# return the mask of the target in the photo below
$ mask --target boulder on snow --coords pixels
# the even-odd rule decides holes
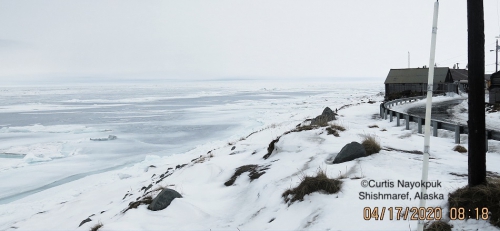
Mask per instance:
[[[156,196],[148,207],[149,210],[156,211],[164,209],[170,205],[172,201],[176,198],[182,198],[181,194],[180,194],[176,191],[171,189],[165,188]]]
[[[333,161],[334,165],[336,163],[341,163],[353,160],[358,158],[367,156],[366,151],[363,146],[360,143],[356,142],[351,142],[343,147]]]
[[[311,120],[311,124],[309,125],[314,125],[321,126],[326,125],[327,122],[334,120],[336,120],[335,114],[336,115],[337,115],[336,113],[332,111],[329,107],[326,107],[323,111],[323,113],[315,118]]]

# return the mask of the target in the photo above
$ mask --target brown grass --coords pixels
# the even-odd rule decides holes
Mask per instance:
[[[97,223],[97,224],[92,227],[91,227],[90,231],[96,231],[104,225],[100,222]]]
[[[362,135],[363,139],[362,143],[361,143],[365,149],[365,150],[368,156],[372,154],[377,153],[381,150],[381,147],[379,143],[376,139],[376,136],[372,135]]]
[[[306,126],[301,126],[296,128],[289,132],[298,132],[311,130],[319,128],[318,126],[310,125],[304,125]]]
[[[328,135],[335,135],[333,136],[338,137],[340,136],[337,130],[333,128],[329,127],[327,127],[326,130]]]
[[[136,209],[139,205],[144,204],[148,205],[152,203],[153,199],[151,196],[147,196],[139,200],[130,203],[128,208],[123,211],[123,213],[124,213],[131,209]]]
[[[301,183],[296,187],[292,189],[289,189],[282,194],[282,196],[286,203],[290,204],[296,201],[303,201],[304,196],[312,193],[320,191],[324,192],[328,194],[333,194],[338,192],[341,188],[342,182],[338,179],[334,179],[328,178],[326,174],[323,170],[319,169],[317,172],[316,176],[306,176],[301,179]]]
[[[453,149],[453,151],[456,151],[460,153],[466,153],[467,151],[468,150],[464,147],[460,145],[456,145]]]
[[[326,128],[326,129],[328,135],[333,135],[337,137],[339,137],[339,135],[338,131],[344,131],[346,130],[343,126],[335,124],[333,124]]]
[[[500,227],[500,180],[497,178],[488,178],[488,181],[486,185],[481,185],[473,187],[466,186],[455,191],[449,194],[448,204],[450,208],[459,208],[461,207],[465,209],[465,211],[472,211],[467,215],[471,214],[470,219],[476,219],[475,209],[478,208],[480,209],[478,219],[482,219],[481,214],[482,216],[482,208],[487,208],[490,213],[489,218],[490,223],[495,226]]]
[[[332,124],[334,125],[330,125],[330,128],[340,131],[344,131],[346,130],[345,127],[342,126],[337,124]]]
[[[204,155],[200,155],[200,157],[193,159],[190,161],[194,164],[201,163],[211,160],[209,159],[213,157],[213,155],[211,152],[210,154]]]
[[[378,125],[370,125],[367,127],[372,128],[379,128]]]
[[[425,227],[424,230],[425,231],[451,231],[453,226],[443,221],[435,221],[430,224],[430,225]]]
[[[246,172],[249,172],[249,176],[251,181],[257,179],[261,176],[266,173],[265,170],[269,169],[269,166],[248,165],[243,165],[245,166],[238,167],[233,175],[228,181],[224,183],[225,186],[229,186],[233,185],[237,178],[242,174]]]

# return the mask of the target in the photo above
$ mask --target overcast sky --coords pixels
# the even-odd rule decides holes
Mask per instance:
[[[5,80],[53,77],[72,79],[80,77],[109,78],[227,78],[368,77],[383,80],[391,68],[407,68],[409,51],[411,58],[411,67],[428,65],[429,59],[433,8],[434,0],[382,0],[274,1],[270,0],[226,1],[189,0],[167,1],[128,1],[124,0],[46,1],[0,0],[0,79]],[[457,62],[462,69],[467,65],[467,22],[466,1],[440,0],[436,59],[438,66],[452,66]],[[486,72],[494,72],[495,52],[488,51],[495,48],[495,36],[500,35],[499,9],[498,0],[485,0]]]

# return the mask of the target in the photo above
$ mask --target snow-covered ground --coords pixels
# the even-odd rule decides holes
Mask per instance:
[[[100,221],[103,225],[99,230],[379,230],[415,230],[417,221],[387,215],[381,220],[364,220],[363,215],[364,208],[417,207],[420,201],[413,196],[421,189],[397,187],[397,180],[420,181],[422,156],[397,150],[422,150],[424,141],[413,123],[409,131],[377,116],[384,86],[379,83],[337,83],[283,84],[263,83],[257,84],[224,82],[173,86],[132,86],[84,88],[0,88],[1,106],[0,153],[18,158],[0,157],[0,230],[88,230]],[[467,184],[467,177],[459,176],[467,173],[467,155],[452,151],[455,144],[451,133],[442,132],[438,137],[431,137],[431,158],[429,168],[429,181],[442,181],[442,187],[430,188],[427,192],[443,194],[443,199],[427,200],[427,207],[443,207],[443,220],[447,219],[446,204],[448,193]],[[297,186],[304,175],[314,175],[320,167],[332,178],[344,175],[341,192],[330,195],[318,192],[306,196],[303,201],[287,205],[281,196],[285,190]],[[263,158],[270,142],[306,119],[319,115],[326,106],[339,109],[336,123],[347,128],[337,137],[328,134],[323,128],[286,134],[276,144],[276,149],[268,159]],[[365,134],[374,134],[385,149],[377,154],[340,164],[327,164],[326,160],[337,154],[345,144],[358,140]],[[151,185],[153,190],[161,186],[171,188],[182,194],[183,198],[175,199],[167,209],[152,212],[143,205],[123,213],[130,203],[144,195],[143,187]],[[237,178],[233,186],[224,186],[238,167],[251,164],[267,167],[266,173],[251,182],[246,172]],[[499,230],[485,221],[451,221],[455,230]],[[360,193],[408,193],[411,199],[379,200],[361,199]],[[500,152],[490,148],[487,157],[487,170],[495,173],[500,173]],[[361,187],[364,180],[396,183],[396,187]],[[91,141],[90,138],[103,138],[115,134],[119,139],[107,141]],[[500,142],[490,142],[490,146],[500,147]],[[93,220],[78,227],[88,217]],[[160,181],[161,174],[169,176]],[[369,100],[378,101],[370,105]]]

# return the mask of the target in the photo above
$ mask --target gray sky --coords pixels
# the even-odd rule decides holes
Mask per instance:
[[[368,77],[384,79],[390,68],[406,68],[410,51],[412,67],[428,65],[434,0],[384,0],[272,1],[268,0],[228,1],[131,1],[123,0],[47,1],[0,0],[0,79],[5,80],[29,80],[36,78],[56,77],[69,79],[78,77],[113,78],[231,78]],[[462,69],[467,63],[467,24],[466,1],[441,0],[436,59],[438,65],[452,67],[457,62]],[[500,32],[498,0],[484,0],[485,11],[486,59],[486,72],[494,72],[495,53],[488,50],[494,49],[495,38]]]

